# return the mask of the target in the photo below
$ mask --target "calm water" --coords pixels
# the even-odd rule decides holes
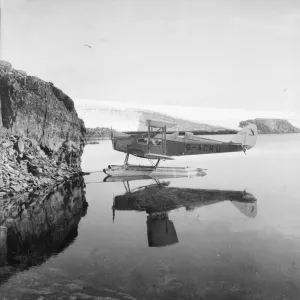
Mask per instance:
[[[136,188],[154,183],[146,180],[130,182],[131,198],[126,197],[123,182],[103,183],[104,174],[100,172],[85,176],[84,182],[62,186],[44,199],[36,200],[38,211],[29,211],[25,217],[21,215],[9,220],[13,227],[10,244],[6,262],[2,259],[0,270],[0,299],[183,299],[295,299],[300,300],[300,200],[299,195],[300,135],[268,136],[260,135],[256,146],[245,155],[241,153],[184,157],[162,164],[170,166],[187,166],[205,168],[207,175],[203,177],[166,179],[169,183],[158,195],[156,186],[140,191]],[[122,164],[124,157],[122,153],[112,152],[111,141],[101,141],[99,145],[87,145],[85,151],[82,164],[83,171],[100,171],[109,164]],[[166,201],[174,199],[188,203],[191,199],[188,188],[192,188],[195,195],[202,199],[198,204],[172,207],[168,212],[155,208],[160,202],[160,197]],[[134,198],[152,199],[153,207],[147,207],[147,211],[138,205]],[[254,195],[251,203],[241,202],[239,198],[243,191]],[[142,163],[143,160],[131,158],[130,163]],[[229,135],[218,138],[229,141]],[[211,190],[220,190],[224,192],[215,193]],[[230,202],[229,197],[238,198]]]

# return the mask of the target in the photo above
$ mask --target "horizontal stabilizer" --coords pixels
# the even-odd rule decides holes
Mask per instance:
[[[147,158],[152,159],[161,159],[166,160],[164,159],[169,160],[174,160],[173,158],[168,156],[159,154],[151,153],[146,153],[143,155]]]

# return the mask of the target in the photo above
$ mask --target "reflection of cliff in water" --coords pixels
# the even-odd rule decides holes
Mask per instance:
[[[7,236],[6,249],[2,249],[2,254],[0,258],[0,282],[6,278],[5,269],[4,265],[9,265],[19,269],[25,269],[31,266],[39,265],[45,261],[51,256],[61,252],[73,242],[77,236],[77,230],[81,217],[85,215],[87,207],[84,189],[85,185],[83,177],[79,177],[69,182],[64,183],[52,189],[44,190],[31,196],[25,194],[11,199],[7,199],[0,203],[0,225],[7,227]],[[5,247],[2,240],[2,248]],[[5,251],[7,255],[3,255]]]
[[[142,187],[133,192],[127,192],[123,195],[119,195],[114,198],[113,213],[115,219],[115,211],[128,210],[144,211],[148,214],[147,219],[147,227],[148,243],[149,247],[157,247],[175,244],[178,240],[175,228],[173,223],[169,218],[167,212],[181,207],[185,207],[189,211],[200,207],[214,204],[225,201],[229,201],[245,215],[251,218],[255,218],[257,214],[257,200],[253,195],[244,191],[224,190],[200,189],[169,187],[169,183],[155,184]]]

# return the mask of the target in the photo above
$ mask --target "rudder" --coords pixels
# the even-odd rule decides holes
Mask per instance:
[[[231,141],[233,143],[242,144],[243,147],[248,150],[249,149],[251,149],[256,143],[258,133],[257,128],[258,127],[254,124],[250,124],[246,126],[240,131],[235,135]]]

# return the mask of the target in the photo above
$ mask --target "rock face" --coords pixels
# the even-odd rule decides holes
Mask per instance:
[[[293,133],[300,133],[300,129],[294,127],[291,123],[286,120],[280,119],[267,119],[257,118],[257,119],[242,121],[240,122],[239,127],[243,128],[249,124],[256,124],[257,127],[260,134],[272,134]]]
[[[80,166],[80,158],[83,152],[85,128],[83,121],[79,119],[74,107],[73,101],[59,89],[52,84],[33,76],[27,76],[25,72],[13,69],[9,63],[0,60],[0,128],[3,127],[12,135],[24,137],[35,140],[40,147],[49,156],[57,161],[66,161],[69,166]]]
[[[60,90],[51,84],[32,76],[27,76],[25,72],[13,69],[9,63],[0,61],[0,198],[9,195],[23,191],[31,191],[39,188],[71,177],[80,171],[81,157],[85,143],[84,136],[86,131],[83,121],[78,117],[72,100]]]

